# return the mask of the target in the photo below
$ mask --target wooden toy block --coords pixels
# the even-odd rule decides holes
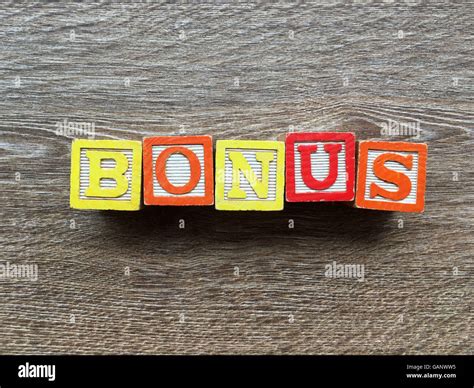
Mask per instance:
[[[165,136],[145,138],[143,142],[144,194],[144,205],[174,205],[178,206],[189,205],[210,205],[214,203],[213,149],[212,136]]]
[[[113,140],[93,140],[79,139],[72,142],[70,193],[70,204],[72,208],[81,209],[116,210],[139,210],[141,203],[141,184],[142,150],[141,142],[137,141]]]
[[[218,140],[216,144],[216,194],[215,205],[217,210],[282,210],[284,205],[284,142],[277,141]]]
[[[418,143],[377,141],[361,141],[359,145],[358,175],[357,182],[355,206],[362,208],[381,210],[409,212],[423,212],[426,180],[427,145]]]
[[[320,132],[318,133],[289,133],[286,138],[286,198],[288,202],[325,201],[352,201],[354,197],[355,175],[355,137],[353,133]]]

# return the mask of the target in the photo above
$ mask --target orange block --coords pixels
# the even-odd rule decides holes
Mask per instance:
[[[174,205],[178,206],[191,205],[213,205],[214,199],[213,153],[212,136],[163,136],[144,138],[143,143],[144,195],[144,204],[149,205]]]
[[[355,202],[355,207],[370,209],[407,212],[423,212],[426,180],[427,145],[419,143],[376,141],[363,141],[359,143],[357,187]]]

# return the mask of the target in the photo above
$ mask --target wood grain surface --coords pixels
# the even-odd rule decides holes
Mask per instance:
[[[473,354],[473,153],[473,4],[458,2],[371,3],[365,2],[303,5],[291,4],[109,4],[1,3],[0,8],[0,150],[1,218],[0,263],[38,264],[38,281],[0,279],[0,354],[221,353]],[[140,139],[144,136],[175,134],[211,134],[216,139],[273,139],[291,130],[354,131],[359,139],[407,140],[429,143],[426,208],[425,214],[388,213],[356,209],[340,204],[285,204],[284,212],[220,212],[211,207],[148,207],[138,213],[73,211],[69,206],[70,144],[74,135],[57,134],[57,125],[65,120],[94,124],[96,139]],[[326,278],[325,266],[333,262],[365,265],[365,280]],[[388,136],[381,131],[388,122],[417,124],[421,136]]]

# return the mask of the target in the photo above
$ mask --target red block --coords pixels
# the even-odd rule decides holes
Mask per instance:
[[[291,202],[324,201],[350,201],[354,199],[355,166],[355,137],[353,133],[330,132],[317,132],[313,133],[289,133],[286,138],[286,201]]]

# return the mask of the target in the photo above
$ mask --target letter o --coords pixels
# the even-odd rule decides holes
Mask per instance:
[[[157,158],[155,167],[157,181],[158,181],[162,188],[171,194],[186,194],[195,188],[199,181],[201,176],[201,167],[199,159],[193,151],[184,147],[177,146],[165,149]],[[190,177],[188,182],[182,186],[177,186],[169,182],[166,172],[166,163],[171,155],[179,153],[188,159],[190,166]]]

